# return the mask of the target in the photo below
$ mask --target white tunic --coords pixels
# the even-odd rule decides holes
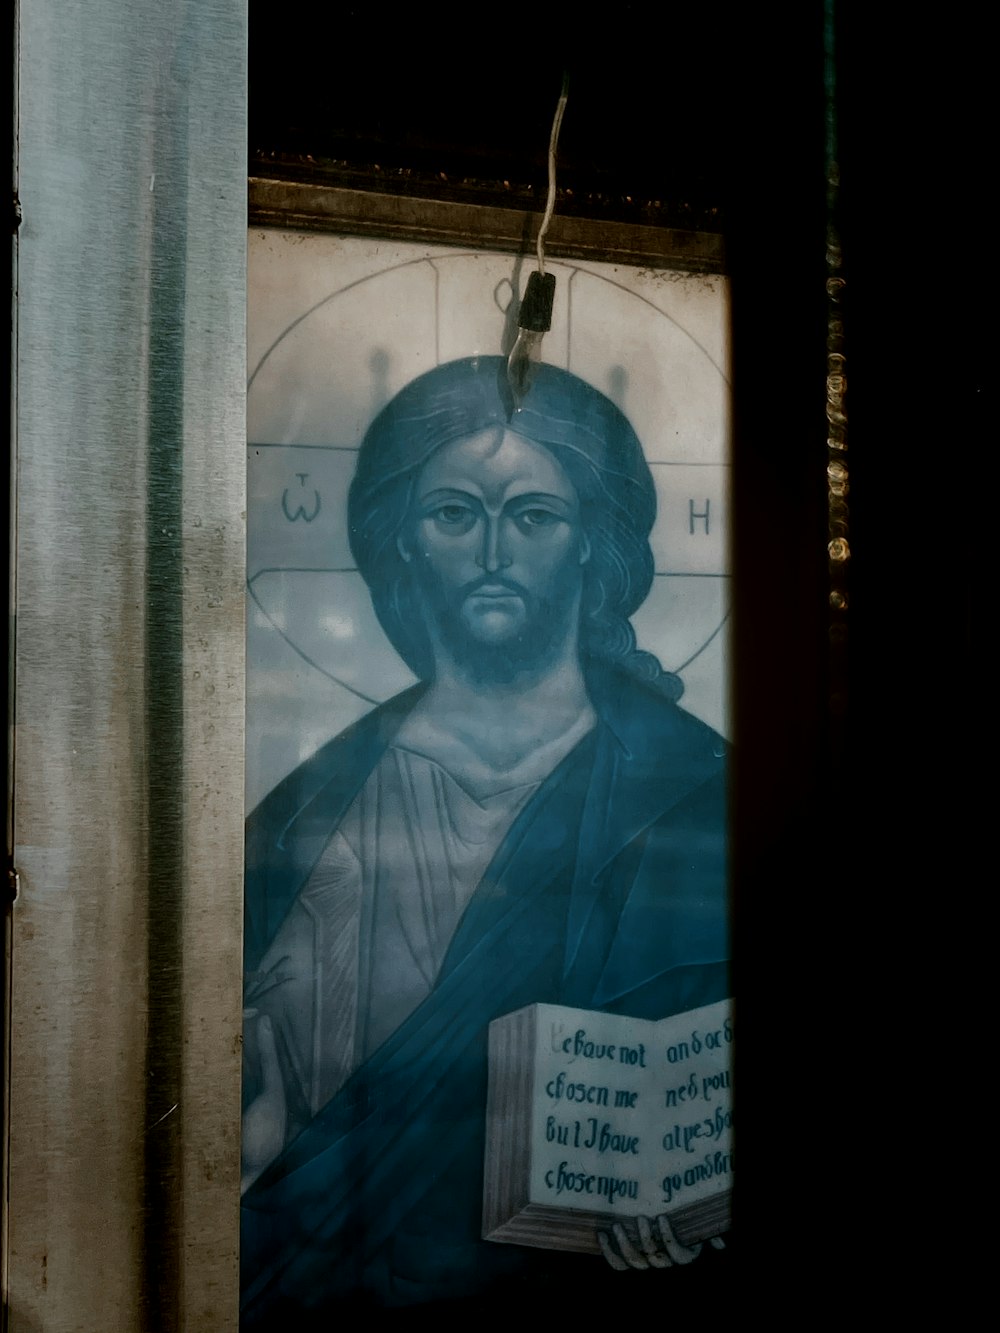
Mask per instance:
[[[269,1014],[288,1079],[289,1109],[315,1115],[366,1057],[394,1032],[431,990],[460,919],[511,824],[539,785],[537,780],[477,798],[435,761],[400,746],[388,749],[343,818],[264,958],[247,1001],[259,1014]]]

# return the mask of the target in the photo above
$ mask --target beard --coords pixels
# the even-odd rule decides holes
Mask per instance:
[[[416,585],[415,612],[420,611],[433,636],[461,673],[473,684],[502,685],[540,676],[562,656],[568,640],[575,635],[578,626],[580,585],[578,578],[568,578],[558,584],[547,597],[536,596],[512,580],[497,574],[487,574],[458,589],[447,589],[427,566],[414,571]],[[521,602],[516,610],[494,608],[484,597],[470,604],[482,586],[503,587]],[[487,631],[484,623],[488,617],[500,617],[502,626]],[[506,615],[510,625],[505,632],[502,621]]]

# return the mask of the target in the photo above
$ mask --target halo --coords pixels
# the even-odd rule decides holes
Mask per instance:
[[[517,329],[513,315],[528,272],[526,260],[505,255],[392,245],[356,238],[303,237],[270,232],[268,257],[251,276],[251,308],[274,309],[282,323],[257,356],[248,381],[248,795],[261,794],[320,743],[414,679],[382,634],[347,544],[346,499],[357,448],[373,416],[405,384],[431,367],[459,357],[506,352]],[[650,596],[633,618],[639,643],[685,680],[685,706],[725,731],[725,625],[729,610],[727,545],[729,396],[725,370],[707,344],[722,345],[720,279],[638,272],[606,265],[548,261],[557,283],[553,325],[543,344],[543,359],[570,370],[610,397],[630,417],[658,486],[658,518],[651,537],[657,576]],[[314,301],[306,295],[331,272],[340,275],[337,285]]]

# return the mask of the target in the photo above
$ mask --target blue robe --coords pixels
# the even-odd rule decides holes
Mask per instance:
[[[480,1225],[488,1022],[532,1002],[556,1003],[657,1019],[718,1000],[728,995],[725,752],[717,734],[653,690],[617,672],[603,672],[587,677],[599,723],[558,766],[517,816],[465,911],[430,994],[244,1195],[242,1239],[243,1329],[276,1329],[283,1320],[335,1309],[363,1294],[376,1305],[402,1305],[487,1292],[561,1256],[481,1240]],[[275,788],[252,815],[248,823],[245,968],[252,975],[346,811],[425,687],[417,686],[375,710],[316,753]],[[246,1070],[245,1103],[257,1094],[256,1070]]]

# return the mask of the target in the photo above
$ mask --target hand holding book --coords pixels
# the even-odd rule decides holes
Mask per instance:
[[[640,1216],[635,1219],[638,1232],[639,1244],[637,1248],[620,1222],[613,1223],[610,1233],[598,1230],[597,1239],[604,1257],[608,1264],[617,1271],[640,1270],[686,1265],[694,1261],[702,1251],[701,1241],[692,1246],[684,1246],[675,1238],[667,1214],[660,1214],[652,1224],[649,1218]],[[724,1248],[724,1241],[718,1236],[708,1239],[713,1248]]]
[[[717,1238],[728,1226],[733,1164],[731,1090],[733,1024],[730,1000],[655,1022],[549,1005],[530,1006],[491,1023],[483,1236],[494,1241],[603,1254],[613,1267],[661,1267],[691,1261],[702,1241]]]

